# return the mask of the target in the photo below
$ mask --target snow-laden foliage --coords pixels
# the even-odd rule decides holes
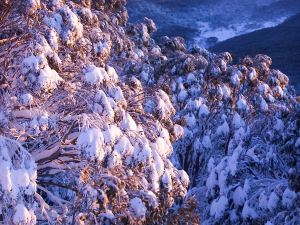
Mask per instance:
[[[299,206],[299,149],[298,142],[300,134],[299,114],[300,110],[299,100],[293,94],[293,89],[288,86],[288,77],[279,71],[270,68],[272,61],[268,56],[258,55],[253,58],[247,57],[237,65],[232,64],[232,58],[229,53],[213,54],[203,49],[193,48],[189,51],[182,50],[175,53],[170,50],[170,44],[179,40],[163,38],[159,45],[168,59],[167,64],[172,62],[172,67],[167,68],[164,72],[169,74],[170,91],[173,95],[173,103],[177,112],[173,120],[184,126],[184,137],[174,144],[175,152],[174,156],[188,173],[194,187],[193,192],[198,196],[201,216],[204,224],[264,224],[268,222],[274,224],[295,224],[300,221]]]
[[[191,182],[192,192],[198,196],[199,210],[204,224],[296,224],[300,220],[299,211],[299,141],[300,131],[299,116],[300,109],[299,98],[295,97],[293,88],[288,86],[288,76],[275,69],[271,68],[272,59],[264,55],[243,58],[237,65],[232,63],[232,57],[229,52],[214,54],[196,46],[187,50],[182,38],[161,37],[157,43],[153,42],[144,31],[144,27],[148,27],[148,32],[152,32],[151,25],[145,19],[144,23],[128,27],[128,34],[136,41],[136,46],[144,51],[135,50],[137,54],[147,59],[137,59],[127,67],[126,73],[135,73],[145,83],[151,86],[161,86],[164,91],[172,96],[172,102],[176,111],[173,121],[184,127],[183,137],[173,145],[175,150],[172,159],[173,163],[181,167],[188,172]],[[154,105],[151,101],[146,105]],[[287,192],[290,197],[286,198]]]
[[[232,56],[228,53],[214,54],[197,47],[187,50],[182,38],[161,37],[156,43],[150,36],[157,28],[151,19],[146,18],[139,24],[127,23],[128,16],[125,6],[125,0],[103,1],[89,0],[79,1],[43,0],[5,1],[0,3],[0,85],[1,89],[0,108],[0,221],[10,224],[199,224],[197,207],[204,224],[296,224],[299,220],[300,167],[299,163],[300,135],[299,117],[300,113],[299,98],[293,96],[293,89],[288,86],[288,77],[279,71],[271,68],[272,60],[266,55],[247,57],[236,64],[232,64]],[[197,196],[198,206],[193,196]]]
[[[174,223],[181,224],[193,218],[194,224],[198,223],[195,200],[192,195],[186,196],[189,183],[189,178],[185,171],[176,169],[169,158],[173,151],[172,143],[183,135],[183,128],[171,120],[175,111],[168,94],[158,87],[147,87],[133,74],[124,74],[130,60],[142,57],[141,50],[139,55],[129,51],[136,44],[125,35],[125,26],[128,17],[123,1],[43,1],[5,1],[0,3],[0,83],[1,87],[0,116],[0,223],[24,225],[35,224],[167,224]],[[142,30],[147,35],[147,27]]]
[[[1,173],[0,180],[0,208],[4,214],[3,221],[5,224],[9,224],[12,217],[15,224],[32,224],[36,223],[36,217],[34,211],[34,196],[36,192],[37,184],[36,185],[37,173],[36,165],[30,154],[16,141],[0,136],[0,169]]]

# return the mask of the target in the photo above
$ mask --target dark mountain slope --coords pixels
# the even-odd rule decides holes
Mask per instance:
[[[217,44],[214,47],[210,48],[211,51],[216,52],[228,51],[232,53],[235,59],[240,59],[247,55],[253,56],[259,53],[269,55],[273,60],[273,67],[279,69],[289,75],[291,84],[295,86],[298,95],[300,92],[300,20],[300,14],[297,14],[276,27],[264,29],[247,34],[236,37]]]

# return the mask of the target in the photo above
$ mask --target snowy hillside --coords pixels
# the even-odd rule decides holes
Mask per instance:
[[[0,217],[0,223],[18,225],[41,224],[154,224],[158,225],[167,224],[295,224],[300,220],[300,158],[300,111],[299,98],[295,97],[288,84],[289,80],[285,74],[270,68],[272,61],[268,56],[258,55],[253,58],[246,58],[237,65],[233,64],[230,53],[213,54],[202,48],[187,49],[183,38],[160,37],[156,43],[151,37],[157,29],[153,21],[145,17],[142,23],[130,24],[124,0],[101,1],[95,0],[46,0],[33,0],[17,1],[0,1]]]
[[[275,27],[264,29],[247,34],[239,36],[217,44],[209,49],[214,52],[230,51],[235,57],[236,62],[247,55],[253,56],[259,53],[269,55],[273,59],[272,68],[280,68],[280,70],[289,75],[290,80],[290,84],[294,86],[296,94],[300,95],[300,44],[298,40],[300,39],[300,14],[291,17],[281,24]]]
[[[144,16],[151,17],[158,26],[159,30],[155,36],[157,37],[162,35],[175,36],[182,36],[190,43],[195,43],[199,44],[203,47],[209,47],[214,45],[216,41],[221,41],[256,30],[268,27],[273,27],[280,23],[285,19],[300,12],[300,0],[207,0],[128,0],[129,21],[134,22],[140,21]]]

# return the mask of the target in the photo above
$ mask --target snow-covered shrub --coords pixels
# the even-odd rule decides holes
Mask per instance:
[[[299,220],[298,207],[290,208],[285,207],[281,204],[283,192],[287,189],[299,190],[298,179],[299,165],[298,148],[296,144],[299,136],[299,103],[289,90],[287,76],[276,70],[270,68],[272,61],[269,56],[259,55],[253,58],[247,57],[237,65],[232,64],[232,56],[228,53],[214,54],[197,47],[187,50],[182,39],[164,37],[158,40],[161,57],[149,56],[148,60],[153,62],[150,66],[157,72],[155,85],[162,86],[166,92],[171,95],[176,113],[173,120],[184,128],[184,136],[173,145],[175,150],[172,156],[173,163],[180,166],[188,172],[192,185],[200,203],[200,213],[204,224],[229,224],[236,223],[240,224],[255,223],[292,224]],[[262,192],[266,197],[266,208],[260,208],[258,198]],[[135,40],[139,35],[134,28],[130,28],[131,34]],[[148,109],[157,104],[153,100],[146,103]],[[134,69],[139,73],[147,70],[137,65]],[[293,206],[298,206],[297,198],[291,197]],[[157,44],[152,42],[148,49],[156,48]],[[138,43],[139,48],[143,49],[144,43]],[[145,78],[144,83],[150,85]]]
[[[148,44],[152,42],[150,34],[156,30],[155,24],[148,18],[144,23],[133,26],[139,37],[135,41],[125,33],[128,15],[124,7],[125,1],[46,1],[46,0],[23,2],[10,2],[11,6],[0,22],[0,30],[10,27],[7,32],[12,38],[0,44],[0,54],[5,53],[5,63],[0,62],[0,73],[5,72],[5,79],[1,81],[0,106],[0,223],[21,225],[40,224],[169,224],[176,220],[178,225],[187,222],[191,218],[198,224],[195,198],[191,195],[186,196],[189,183],[188,175],[175,167],[169,158],[173,151],[172,143],[183,135],[183,127],[173,122],[172,117],[175,113],[168,90],[158,87],[150,87],[141,83],[140,78],[149,84],[154,84],[154,71],[143,62],[146,55],[135,43]],[[134,67],[133,61],[139,62],[144,70],[148,70],[149,74],[141,76],[141,71]],[[157,46],[151,49],[151,56],[160,57],[162,50]],[[27,31],[15,38],[14,30]]]
[[[124,0],[104,1],[85,0],[61,1],[14,1],[0,21],[0,31],[4,30],[7,38],[0,43],[0,141],[0,222],[14,224],[199,224],[199,213],[204,224],[297,224],[299,217],[300,168],[299,163],[299,101],[289,92],[288,77],[279,71],[270,68],[272,61],[268,56],[258,55],[253,58],[247,57],[238,64],[233,64],[230,53],[214,54],[196,46],[188,50],[182,38],[161,37],[157,43],[151,38],[151,33],[157,31],[154,22],[147,18],[140,24],[127,24],[128,16]],[[14,30],[27,31],[16,37]],[[199,206],[194,196],[198,198]]]
[[[162,54],[166,54],[170,67],[164,68],[164,73],[174,74],[169,79],[176,113],[174,119],[184,126],[184,137],[174,144],[174,161],[181,165],[189,174],[192,185],[196,187],[192,192],[197,194],[200,204],[200,213],[204,224],[264,224],[268,222],[274,224],[293,224],[300,219],[299,214],[299,188],[296,184],[299,179],[299,162],[297,142],[299,135],[299,103],[293,95],[287,91],[288,77],[277,70],[269,69],[272,61],[268,56],[259,55],[252,59],[247,57],[240,65],[231,65],[231,57],[229,53],[214,54],[200,49],[193,49],[189,52],[183,50],[176,54],[169,47],[169,42],[162,41],[158,44],[163,49]],[[180,58],[190,58],[189,65],[194,70],[187,70],[182,74],[182,70],[187,62]],[[199,66],[197,57],[204,57],[206,61],[201,60]]]

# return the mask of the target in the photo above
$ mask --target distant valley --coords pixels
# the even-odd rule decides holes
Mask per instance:
[[[295,88],[298,95],[300,94],[300,23],[300,14],[297,14],[276,27],[268,28],[256,31],[221,42],[210,48],[209,51],[216,52],[228,51],[232,53],[236,61],[248,55],[251,56],[258,54],[267,54],[272,58],[273,62],[272,67],[278,69],[287,74],[290,78],[290,82]]]

